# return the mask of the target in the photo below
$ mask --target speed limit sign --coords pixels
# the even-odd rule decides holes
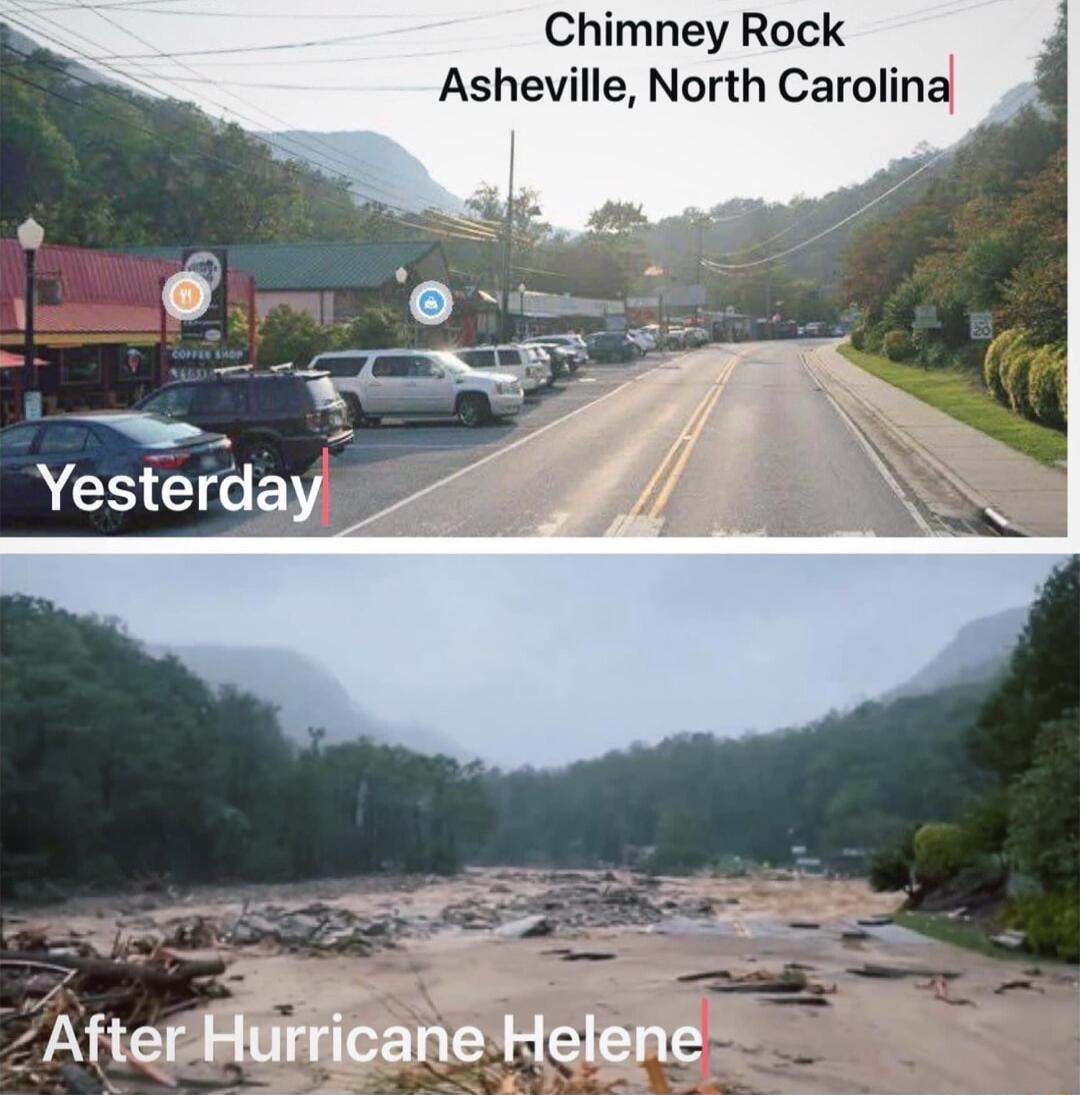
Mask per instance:
[[[974,312],[969,314],[970,336],[971,340],[993,340],[993,318],[991,312]]]

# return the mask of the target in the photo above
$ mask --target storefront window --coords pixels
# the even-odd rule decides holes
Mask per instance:
[[[101,381],[101,356],[100,347],[95,346],[65,347],[62,358],[61,383],[65,385],[99,385]]]

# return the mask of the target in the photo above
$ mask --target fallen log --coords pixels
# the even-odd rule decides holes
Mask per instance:
[[[109,983],[135,982],[164,991],[185,987],[194,979],[218,976],[225,972],[225,962],[220,959],[194,960],[182,962],[170,970],[97,957],[85,957],[47,952],[29,952],[0,950],[0,963],[23,964],[44,964],[63,967]]]
[[[868,963],[860,967],[847,969],[849,973],[868,978],[889,979],[899,979],[912,976],[923,977],[940,977],[951,980],[960,976],[959,972],[927,967],[895,966]]]

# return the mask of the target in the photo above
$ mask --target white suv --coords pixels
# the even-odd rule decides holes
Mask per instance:
[[[310,367],[328,372],[349,409],[354,426],[377,423],[384,417],[411,419],[457,417],[465,426],[478,426],[491,419],[518,415],[523,402],[523,391],[516,378],[508,373],[474,370],[450,352],[418,349],[379,349],[328,352],[316,355]]]
[[[456,348],[451,352],[473,369],[509,373],[516,377],[524,393],[535,391],[548,382],[549,370],[539,362],[527,347],[509,344],[503,345]]]

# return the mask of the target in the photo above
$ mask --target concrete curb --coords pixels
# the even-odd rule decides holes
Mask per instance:
[[[1009,519],[993,503],[954,472],[917,440],[897,426],[868,401],[843,381],[829,373],[829,381],[839,387],[860,405],[863,409],[893,441],[915,455],[971,504],[982,520],[999,536],[1018,537],[1032,537],[1032,533]],[[827,390],[829,386],[822,380],[821,371],[828,371],[825,365],[810,365],[819,384]],[[805,356],[808,364],[821,353],[820,348]]]

